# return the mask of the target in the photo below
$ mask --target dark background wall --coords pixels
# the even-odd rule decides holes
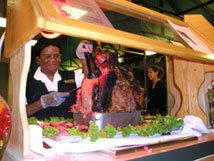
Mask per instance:
[[[8,98],[8,85],[9,69],[9,64],[7,63],[0,63],[0,94],[6,101]]]

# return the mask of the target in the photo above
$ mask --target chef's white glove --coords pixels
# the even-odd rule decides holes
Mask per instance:
[[[67,92],[51,92],[51,93],[44,95],[42,95],[40,99],[41,103],[41,104],[44,109],[48,107],[54,107],[58,106],[64,102],[67,96],[69,96],[69,93]]]
[[[93,49],[93,45],[90,41],[84,40],[80,41],[80,42],[76,49],[76,53],[77,57],[81,59],[85,59],[85,54],[83,53],[92,53]]]

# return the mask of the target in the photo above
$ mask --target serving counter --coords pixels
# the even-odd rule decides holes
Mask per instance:
[[[15,0],[7,0],[7,25],[6,29],[4,53],[5,57],[10,58],[10,69],[11,73],[10,92],[10,97],[12,97],[12,131],[5,155],[3,160],[32,160],[36,158],[40,160],[93,160],[97,159],[102,160],[128,160],[142,158],[150,160],[150,158],[173,156],[173,160],[177,159],[182,160],[181,157],[186,157],[182,154],[187,154],[187,156],[195,156],[196,159],[213,153],[213,134],[201,137],[197,140],[192,140],[187,142],[165,145],[160,145],[160,147],[154,147],[150,154],[139,149],[135,152],[116,156],[99,152],[83,154],[69,154],[46,158],[42,158],[31,152],[29,146],[30,142],[29,129],[26,112],[25,99],[25,94],[27,75],[30,67],[31,57],[31,47],[28,42],[44,31],[57,33],[68,36],[80,38],[112,44],[140,50],[152,50],[158,53],[170,56],[171,64],[167,72],[169,73],[169,90],[175,98],[174,104],[169,113],[174,116],[183,117],[188,114],[192,114],[199,117],[207,124],[208,120],[205,112],[199,104],[198,99],[199,88],[204,81],[204,75],[208,72],[214,72],[214,63],[212,54],[195,50],[185,46],[179,46],[145,37],[141,35],[137,35],[116,29],[90,23],[60,15],[56,8],[53,4],[53,0]],[[178,25],[191,28],[198,37],[213,51],[214,49],[214,37],[213,26],[201,17],[192,17],[185,16],[184,21],[153,11],[125,0],[96,0],[97,3],[119,13],[142,20],[142,19],[151,20],[159,24],[168,25],[168,20]],[[202,153],[192,152],[201,149]],[[63,0],[63,2],[71,2],[69,1]]]
[[[149,149],[146,149],[145,146],[125,150],[121,151],[121,153],[116,155],[112,153],[104,151],[93,152],[83,153],[75,153],[77,154],[67,153],[62,155],[42,156],[32,152],[22,160],[24,161],[37,161],[35,160],[43,161],[41,160],[52,161],[64,160],[68,161],[72,160],[79,161],[86,161],[84,160],[90,161],[99,160],[106,161],[110,161],[139,160],[143,160],[147,161],[154,160],[164,160],[185,161],[196,160],[202,158],[207,161],[214,159],[214,133],[209,133],[211,134],[206,135],[196,138],[192,138],[185,140],[180,140],[166,143],[158,144],[152,146],[148,146]],[[10,157],[13,155],[11,155],[6,152],[4,157],[2,161],[11,161],[15,159]]]

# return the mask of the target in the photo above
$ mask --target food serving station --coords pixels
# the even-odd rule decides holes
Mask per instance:
[[[209,119],[203,108],[199,104],[199,90],[204,81],[205,74],[209,72],[214,72],[214,66],[213,53],[198,51],[190,48],[186,43],[184,47],[156,40],[139,35],[116,29],[108,25],[105,26],[76,19],[68,15],[63,15],[56,4],[62,1],[46,0],[31,0],[27,1],[21,0],[8,0],[7,5],[7,23],[4,53],[5,57],[10,58],[10,66],[12,85],[12,105],[11,109],[12,113],[12,130],[9,142],[3,158],[5,160],[24,160],[43,159],[40,155],[33,153],[30,149],[30,131],[26,113],[25,100],[25,96],[26,82],[31,60],[31,44],[28,42],[33,39],[42,32],[48,32],[100,42],[114,44],[140,50],[151,50],[169,56],[167,72],[169,76],[169,90],[175,98],[174,104],[168,114],[182,118],[189,114],[194,115],[202,119],[208,127]],[[160,144],[161,146],[154,146],[152,152],[145,151],[142,147],[134,148],[135,150],[117,156],[101,152],[96,152],[76,154],[66,154],[45,158],[48,160],[84,160],[86,157],[89,160],[99,159],[106,160],[127,160],[150,157],[160,157],[169,156],[172,154],[181,156],[185,153],[192,153],[193,159],[212,154],[214,134],[210,134],[198,138],[192,137],[184,141],[165,144]],[[148,9],[125,0],[94,0],[99,7],[142,20],[151,21],[166,26],[171,27],[169,21],[177,25],[191,29],[210,51],[214,51],[214,37],[213,26],[206,21],[201,15],[186,15],[183,21]],[[203,149],[200,155],[193,152],[198,149]],[[62,2],[69,6],[72,1],[66,0]],[[173,151],[171,154],[167,153]]]

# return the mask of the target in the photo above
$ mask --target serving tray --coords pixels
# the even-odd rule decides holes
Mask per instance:
[[[110,124],[116,127],[124,127],[130,124],[131,125],[135,126],[140,124],[141,118],[141,111],[134,111],[132,112],[128,112],[110,113],[99,113],[89,114],[85,117],[80,113],[74,113],[73,116],[74,121],[78,124],[83,125],[89,125],[89,121],[94,121],[97,126],[98,124],[99,130],[101,130],[108,124]]]

